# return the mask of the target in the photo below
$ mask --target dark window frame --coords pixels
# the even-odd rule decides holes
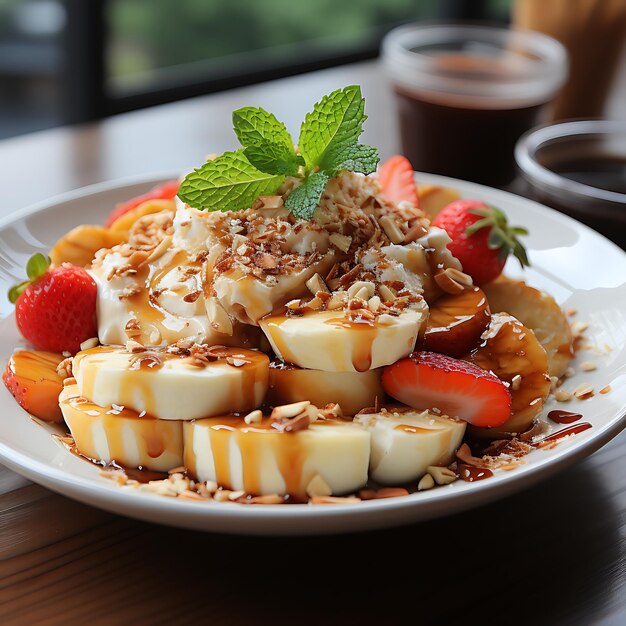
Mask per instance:
[[[300,59],[289,60],[279,66],[266,64],[254,67],[250,70],[228,75],[215,75],[208,78],[193,75],[176,77],[170,76],[169,80],[158,82],[146,90],[113,95],[108,92],[106,83],[107,77],[105,54],[107,37],[106,10],[108,0],[63,0],[67,16],[66,31],[63,38],[64,68],[62,79],[62,123],[69,124],[87,122],[120,113],[269,80],[374,58],[378,55],[380,40],[387,29],[381,29],[367,42],[346,52],[329,54],[323,52],[305,61]],[[447,20],[478,20],[486,18],[487,0],[442,0],[438,5],[437,18]]]

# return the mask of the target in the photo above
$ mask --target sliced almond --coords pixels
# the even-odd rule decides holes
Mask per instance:
[[[311,405],[311,401],[302,401],[278,406],[274,408],[271,414],[271,419],[289,419],[298,416],[303,412]]]
[[[353,239],[349,236],[343,235],[339,233],[332,233],[329,237],[329,241],[336,247],[343,252],[347,252],[350,248]]]
[[[375,286],[373,282],[367,281],[357,281],[352,285],[350,286],[347,292],[349,298],[360,297],[356,294],[365,290],[366,296],[365,298],[361,298],[366,300],[373,296],[375,291]]]
[[[383,302],[392,302],[396,299],[396,295],[391,289],[391,288],[384,284],[380,284],[378,288],[380,296]]]
[[[326,284],[322,278],[317,272],[312,277],[307,280],[305,284],[314,296],[320,291],[325,292],[330,292]]]
[[[253,424],[260,423],[263,418],[263,414],[261,410],[257,409],[247,414],[244,418],[244,422],[247,424]]]
[[[212,328],[219,333],[232,336],[233,332],[233,326],[232,321],[224,308],[216,297],[205,297],[205,304],[208,318]]]
[[[340,290],[333,293],[330,300],[326,304],[327,310],[335,310],[343,307],[347,299],[347,291]]]
[[[381,305],[381,300],[379,296],[372,296],[368,301],[368,307],[373,313],[377,312]]]
[[[435,483],[433,476],[429,473],[426,473],[420,480],[418,484],[418,491],[428,490],[434,487]]]
[[[405,235],[399,227],[394,219],[390,215],[385,215],[378,220],[379,224],[387,236],[393,244],[399,244],[404,241]]]
[[[99,345],[99,341],[98,337],[93,337],[84,341],[80,344],[80,350],[82,351],[91,349],[96,347]]]
[[[427,471],[433,478],[435,482],[439,485],[444,485],[449,484],[457,480],[457,476],[452,470],[447,467],[435,466],[427,466]]]
[[[459,294],[469,287],[473,286],[473,282],[470,276],[454,268],[446,268],[435,275],[435,281],[440,288],[447,293],[452,294]]]

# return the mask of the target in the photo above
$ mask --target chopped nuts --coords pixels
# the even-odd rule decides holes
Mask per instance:
[[[289,419],[297,416],[307,409],[311,405],[311,401],[302,401],[278,406],[274,408],[271,414],[271,419]]]
[[[573,394],[577,399],[582,400],[590,398],[594,395],[594,387],[586,383],[583,383],[577,387],[573,390]]]
[[[352,241],[352,237],[344,235],[337,233],[332,233],[329,237],[329,241],[336,247],[340,250],[345,253],[349,251]]]
[[[385,302],[393,302],[396,298],[395,293],[386,285],[380,283],[379,288],[379,292],[381,299]]]
[[[375,289],[374,283],[367,281],[357,281],[349,287],[348,292],[348,298],[360,298],[364,300],[367,300],[374,295]]]
[[[560,402],[566,402],[570,401],[573,397],[572,394],[564,390],[559,388],[554,392],[554,396],[557,401]]]
[[[328,496],[332,495],[332,490],[323,478],[317,473],[311,480],[308,484],[306,488],[306,492],[309,497],[319,497]]]
[[[379,224],[387,236],[393,244],[399,244],[404,241],[405,235],[399,227],[393,218],[389,215],[385,215],[378,220]]]
[[[338,290],[340,291],[333,292],[332,296],[326,304],[326,310],[335,310],[343,307],[347,299],[347,292],[342,290]]]
[[[73,373],[72,369],[72,365],[73,361],[72,357],[68,357],[64,359],[57,365],[56,370],[57,375],[65,379],[71,378]]]
[[[126,350],[131,353],[139,353],[145,351],[145,347],[140,343],[130,338],[126,343]]]
[[[244,418],[244,422],[247,424],[252,424],[261,423],[263,416],[262,410],[257,409],[247,414]]]
[[[376,313],[381,305],[381,300],[379,296],[372,296],[368,301],[368,308],[374,313]]]
[[[230,492],[228,496],[228,500],[233,501],[235,501],[244,496],[245,496],[245,491],[241,490],[237,490],[239,491],[234,491]]]
[[[437,273],[434,278],[438,286],[447,293],[452,294],[458,294],[463,292],[467,288],[473,285],[472,277],[454,268],[446,268],[446,269]]]
[[[427,471],[433,478],[435,482],[439,485],[446,485],[451,483],[457,480],[457,477],[455,473],[447,467],[433,466],[427,467]]]
[[[319,274],[315,273],[312,277],[307,280],[305,284],[314,296],[320,291],[325,292],[329,292],[327,285]]]
[[[517,374],[512,378],[511,383],[511,390],[516,391],[519,389],[522,381],[522,379],[521,375]]]
[[[385,313],[385,314],[380,315],[377,320],[380,325],[390,325],[395,323],[396,318],[393,316]]]
[[[212,328],[218,332],[232,337],[233,331],[233,326],[232,321],[224,308],[216,297],[205,297],[205,304],[208,318]]]
[[[435,483],[433,476],[429,473],[426,473],[420,480],[418,484],[418,491],[428,490],[434,487]]]
[[[99,345],[99,341],[98,337],[93,337],[84,341],[80,344],[80,350],[82,351],[91,349],[96,347]]]

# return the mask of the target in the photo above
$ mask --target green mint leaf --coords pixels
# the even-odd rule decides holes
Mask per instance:
[[[271,142],[266,142],[264,145],[249,146],[244,149],[244,153],[250,163],[259,170],[266,173],[287,175],[294,176],[298,174],[299,162],[297,156],[293,150],[286,152],[284,146]]]
[[[295,152],[292,139],[284,124],[278,121],[274,115],[260,108],[244,107],[233,112],[232,118],[234,130],[239,140],[244,147],[246,156],[252,165],[261,171],[272,174],[296,175],[298,171],[299,161]]]
[[[31,256],[27,263],[26,270],[27,275],[30,281],[34,281],[41,276],[46,273],[51,263],[50,258],[40,253],[36,253]]]
[[[324,169],[334,176],[345,170],[365,174],[370,174],[375,171],[380,159],[377,148],[362,144],[351,145],[338,151],[330,151],[325,159],[326,166]]]
[[[207,161],[204,165],[187,175],[179,188],[178,195],[184,202],[197,209],[212,211],[234,211],[249,208],[257,197],[261,195],[273,195],[284,180],[284,176],[266,173],[259,170],[249,163],[242,149],[234,152],[226,152],[215,160]]]
[[[364,113],[364,101],[362,97],[360,87],[353,85],[333,92],[323,97],[319,102],[315,104],[312,112],[307,114],[301,127],[299,139],[299,149],[304,159],[307,169],[311,170],[319,165],[321,169],[326,169],[325,158],[328,153],[337,152],[356,143],[363,129],[363,124],[367,116]]]
[[[8,298],[11,303],[15,304],[20,295],[22,294],[31,283],[29,280],[20,283],[10,288],[8,292]]]
[[[292,214],[300,219],[311,220],[316,209],[318,208],[321,196],[330,177],[326,172],[317,172],[308,176],[303,183],[292,191],[287,198],[285,204]]]

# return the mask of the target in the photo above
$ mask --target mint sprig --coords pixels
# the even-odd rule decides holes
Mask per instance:
[[[324,170],[310,174],[303,183],[291,192],[286,201],[286,205],[293,215],[301,219],[311,220],[315,211],[319,205],[320,200],[330,176]]]
[[[207,161],[204,165],[190,173],[181,184],[178,194],[180,198],[191,206],[202,210],[217,211],[239,210],[250,207],[258,196],[273,194],[285,179],[284,175],[266,173],[253,166],[246,157],[243,150],[238,150],[234,152],[226,152],[214,160]]]
[[[358,143],[366,117],[360,87],[354,85],[337,90],[322,98],[306,116],[300,130],[298,153],[284,124],[262,108],[246,107],[233,111],[233,124],[235,132],[243,148],[234,152],[227,152],[213,161],[209,161],[186,177],[180,187],[178,195],[184,202],[197,209],[213,211],[239,210],[250,207],[258,195],[274,195],[287,176],[300,178],[302,183],[293,189],[285,201],[286,207],[299,219],[312,219],[328,181],[345,170],[367,174],[374,172],[379,161],[378,151],[373,147]]]

